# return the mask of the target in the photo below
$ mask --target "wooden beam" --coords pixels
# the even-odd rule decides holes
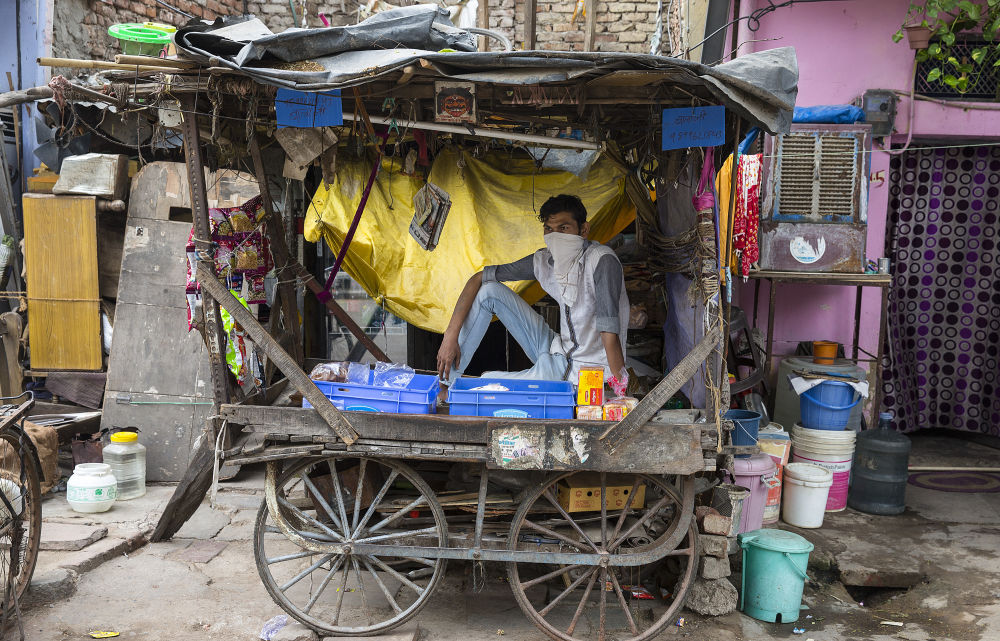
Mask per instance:
[[[199,507],[211,484],[215,447],[219,426],[215,419],[210,418],[206,423],[184,475],[169,500],[151,538],[154,542],[171,538]],[[189,186],[196,248],[199,255],[199,269],[214,272],[204,164],[202,159],[194,96],[188,96],[183,99],[184,111],[182,122],[185,161]],[[201,332],[208,350],[215,408],[231,400],[229,370],[222,352],[223,330],[218,303],[211,297],[202,297],[203,323]]]
[[[525,0],[524,9],[525,13],[523,22],[524,28],[524,46],[525,50],[534,50],[536,46],[536,22],[537,0]]]
[[[199,256],[199,264],[213,268],[211,231],[204,166],[201,154],[199,133],[197,122],[195,98],[189,97],[183,102],[186,106],[182,121],[185,161],[189,185],[196,250]],[[218,306],[213,299],[203,300],[202,307],[204,320],[202,334],[209,352],[210,371],[216,405],[229,402],[231,397],[231,389],[229,383],[229,370],[224,357],[224,333]]]
[[[584,51],[594,51],[596,23],[596,0],[585,0],[584,6],[585,16],[584,39]]]
[[[323,302],[327,308],[366,348],[377,360],[384,362],[391,362],[391,360],[336,301],[332,298],[328,298]],[[304,266],[294,261],[290,261],[291,268],[313,294],[317,295],[324,291],[324,288]]]
[[[267,219],[267,232],[270,239],[270,246],[276,269],[281,306],[280,310],[284,318],[285,326],[292,336],[292,354],[297,366],[302,367],[304,357],[294,283],[295,277],[294,271],[290,266],[290,256],[282,225],[278,215],[274,208],[258,142],[255,136],[250,141],[250,149],[254,170]],[[276,314],[277,310],[273,309],[271,314]]]
[[[0,108],[3,108],[49,98],[53,96],[53,90],[45,85],[40,87],[34,87],[22,90],[15,90],[3,93],[0,93]]]
[[[480,29],[489,29],[489,7],[488,0],[478,0],[478,17],[477,22]],[[479,36],[480,38],[479,50],[484,52],[489,50],[489,38],[483,36]]]
[[[205,429],[198,440],[190,462],[183,476],[168,503],[150,538],[151,543],[170,539],[200,506],[211,484],[215,453],[215,436],[218,427],[215,422],[219,419],[208,418]]]
[[[625,418],[608,428],[599,438],[613,452],[625,443],[690,379],[705,362],[707,357],[716,346],[721,336],[721,330],[716,327],[703,338],[639,403]]]
[[[241,304],[218,280],[212,269],[199,263],[197,278],[204,292],[216,300],[231,316],[286,376],[290,384],[306,398],[343,441],[349,445],[357,439],[358,435],[344,414],[334,407],[330,401],[316,386],[300,368],[294,360],[260,324],[250,311]]]

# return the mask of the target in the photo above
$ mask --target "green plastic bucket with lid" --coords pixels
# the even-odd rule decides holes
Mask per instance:
[[[120,41],[123,53],[129,55],[157,56],[160,52],[171,40],[171,26],[154,23],[121,23],[109,26],[108,33]]]
[[[760,529],[738,535],[738,540],[743,553],[742,588],[740,592],[740,611],[760,621],[787,623],[795,622],[799,616],[809,554],[815,548],[808,540],[794,533],[775,529]]]

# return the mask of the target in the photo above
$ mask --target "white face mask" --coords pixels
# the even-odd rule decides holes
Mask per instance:
[[[544,242],[553,256],[555,277],[561,288],[563,294],[564,302],[571,305],[575,303],[580,270],[576,264],[583,252],[586,240],[582,236],[555,232],[551,232],[544,235]]]

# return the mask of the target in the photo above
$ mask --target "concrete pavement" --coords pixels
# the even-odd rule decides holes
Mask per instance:
[[[685,626],[670,626],[660,638],[763,641],[773,639],[836,641],[846,639],[924,641],[981,641],[1000,637],[1000,494],[947,493],[908,487],[908,510],[898,517],[875,517],[851,511],[828,515],[822,529],[798,532],[815,543],[802,616],[795,624],[767,624],[736,613],[713,619],[684,611]],[[106,536],[78,550],[43,551],[35,580],[64,571],[75,589],[40,601],[24,617],[29,639],[80,639],[93,630],[115,630],[125,639],[146,640],[180,638],[190,641],[256,639],[264,622],[283,612],[271,600],[257,575],[252,548],[253,523],[263,484],[259,471],[252,471],[220,491],[217,509],[206,504],[171,542],[143,545],[143,535],[152,527],[173,488],[153,485],[147,498],[121,503],[104,515],[75,515],[60,494],[42,504],[46,522],[107,529]],[[502,564],[450,564],[448,575],[409,629],[419,625],[421,638],[445,641],[484,641],[501,636],[516,641],[546,638],[523,615],[510,592]],[[314,641],[318,636],[297,624],[290,624],[277,639]],[[102,550],[99,560],[75,564],[67,560],[90,549]],[[975,450],[976,460],[997,463],[999,451]],[[735,568],[731,580],[739,587],[740,572]],[[802,636],[791,634],[794,626],[806,629]],[[109,540],[131,543],[124,547],[107,544]],[[903,626],[884,625],[891,620]]]

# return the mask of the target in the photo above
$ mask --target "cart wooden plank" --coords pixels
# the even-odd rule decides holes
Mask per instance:
[[[561,471],[582,470],[669,474],[687,474],[702,471],[705,467],[699,426],[656,423],[647,423],[611,454],[599,441],[606,424],[595,422],[538,423],[523,421],[491,421],[489,425],[490,457],[486,464],[492,469]]]

